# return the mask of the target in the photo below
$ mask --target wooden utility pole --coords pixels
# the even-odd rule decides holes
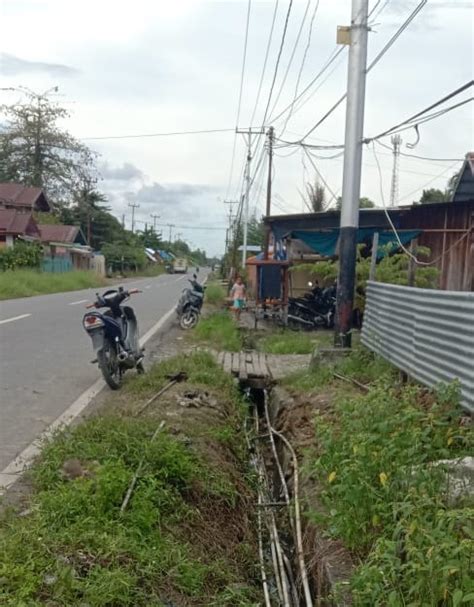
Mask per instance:
[[[271,214],[271,206],[272,184],[273,153],[274,131],[274,127],[270,127],[267,134],[268,140],[268,167],[267,186],[266,209],[266,217],[268,218]],[[264,260],[268,259],[269,252],[270,234],[270,230],[269,226],[265,226]]]
[[[155,214],[151,214],[151,218],[153,219],[153,229],[156,233],[156,222],[160,217],[160,216]]]
[[[138,209],[140,205],[137,203],[128,203],[128,205],[131,209],[132,207],[132,218],[131,229],[132,233],[134,233],[135,225],[135,210],[137,207]]]

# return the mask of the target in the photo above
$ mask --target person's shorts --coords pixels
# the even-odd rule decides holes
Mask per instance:
[[[235,299],[233,303],[234,310],[235,309],[243,309],[244,305],[244,300],[242,299]]]

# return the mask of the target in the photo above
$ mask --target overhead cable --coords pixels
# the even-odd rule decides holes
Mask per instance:
[[[236,123],[235,130],[237,130],[239,124],[242,100],[243,89],[247,52],[251,5],[252,0],[248,0],[246,20],[244,43],[241,73],[236,119]],[[233,175],[237,137],[237,133],[235,133],[234,137],[229,176],[226,194],[226,199],[228,197],[231,186]]]
[[[274,29],[276,18],[279,2],[279,0],[276,0],[275,4],[269,36],[262,70],[260,81],[259,85],[255,104],[250,121],[251,126],[254,122],[254,120],[259,101],[264,80],[265,73],[272,41]]]
[[[283,31],[274,72],[266,107],[264,115],[262,122],[262,125],[265,125],[268,113],[269,108],[271,101],[276,80],[280,63],[282,53],[286,37],[290,15],[293,4],[293,0],[290,0],[289,3],[287,12]]]
[[[291,55],[286,68],[282,81],[280,85],[279,91],[274,102],[270,115],[274,112],[276,105],[277,105],[286,82],[288,74],[298,47],[301,36],[306,20],[310,6],[312,0],[307,0],[306,6],[296,38]]]
[[[375,65],[379,62],[382,57],[391,47],[394,43],[405,30],[415,17],[427,3],[427,0],[422,0],[383,48],[372,61],[366,71],[367,75]],[[300,141],[302,141],[310,135],[335,111],[347,97],[347,92],[342,95],[324,115],[301,139]]]
[[[168,132],[152,133],[128,135],[99,136],[93,137],[80,137],[79,139],[83,141],[90,140],[102,140],[125,139],[150,138],[157,137],[179,136],[215,133],[221,133],[235,131],[231,128],[224,129],[206,129],[200,130],[180,131]]]

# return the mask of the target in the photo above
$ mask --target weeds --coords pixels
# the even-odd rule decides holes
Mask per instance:
[[[266,336],[259,340],[258,345],[258,349],[263,352],[274,354],[311,354],[317,346],[325,346],[329,344],[333,338],[333,335],[324,333],[312,334],[300,332],[288,331],[282,331]]]
[[[205,295],[205,299],[206,303],[214,305],[219,305],[223,303],[226,297],[226,292],[224,288],[220,284],[211,282],[206,289]]]
[[[90,271],[74,271],[59,273],[51,273],[29,270],[18,269],[0,272],[0,300],[22,297],[26,297],[44,294],[77,290],[99,287],[105,284],[105,280],[101,276],[94,272]]]
[[[158,422],[153,416],[136,419],[123,414],[98,417],[58,434],[44,449],[41,460],[31,472],[35,491],[25,516],[7,512],[0,521],[0,604],[14,607],[42,605],[106,607],[162,607],[168,604],[253,606],[256,588],[244,582],[248,564],[238,551],[242,545],[255,554],[247,531],[243,531],[240,544],[232,534],[226,541],[221,534],[229,516],[237,526],[245,500],[245,488],[236,471],[221,465],[194,441],[183,440],[183,434],[174,435],[164,430],[155,441],[149,442]],[[231,379],[220,370],[208,353],[198,353],[192,356],[177,357],[153,368],[150,372],[125,386],[125,393],[131,400],[153,393],[167,380],[168,373],[185,370],[193,384],[212,387],[235,413],[236,421],[242,413],[240,397]],[[212,452],[217,443],[243,442],[228,422],[208,425],[209,433],[204,440]],[[144,465],[126,512],[120,514],[120,507],[131,479],[144,455]],[[83,470],[77,478],[67,477],[64,464],[73,458],[79,460]]]
[[[208,317],[201,320],[194,331],[194,335],[197,340],[204,341],[213,348],[219,350],[236,351],[240,351],[242,344],[238,329],[234,321],[228,312],[217,312],[212,314]]]
[[[330,416],[317,414],[315,425],[317,439],[316,458],[309,467],[322,483],[321,499],[326,507],[326,515],[312,513],[314,518],[325,526],[331,535],[341,539],[362,560],[351,582],[355,605],[432,605],[458,605],[473,598],[472,567],[474,552],[472,529],[469,525],[473,512],[468,503],[460,502],[451,508],[447,506],[445,474],[441,468],[430,466],[429,462],[459,457],[472,452],[473,444],[469,430],[459,425],[460,413],[454,387],[437,396],[429,395],[424,388],[411,385],[396,387],[383,368],[380,377],[372,386],[367,395],[340,398]],[[345,372],[372,379],[377,370],[377,363],[368,364],[363,354],[358,364],[352,356],[342,363]]]

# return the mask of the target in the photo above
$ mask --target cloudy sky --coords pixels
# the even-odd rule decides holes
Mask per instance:
[[[125,213],[130,224],[129,202],[138,203],[137,217],[140,222],[151,222],[151,213],[160,215],[159,224],[175,224],[174,232],[212,254],[223,252],[227,208],[222,199],[240,196],[242,167],[245,155],[243,136],[237,136],[234,169],[229,188],[229,178],[237,111],[248,0],[68,0],[0,0],[0,25],[2,86],[27,86],[39,92],[59,85],[58,100],[72,112],[66,128],[101,154],[102,186],[118,217]],[[367,77],[365,135],[375,135],[417,112],[473,78],[473,0],[428,0],[427,5]],[[349,25],[351,0],[294,0],[269,112],[270,120],[292,103],[299,77],[299,91],[303,90],[334,52],[337,25]],[[403,152],[437,158],[460,159],[473,145],[473,104],[469,104],[421,127],[419,142],[414,150],[404,147],[417,141],[414,130],[403,133]],[[346,49],[295,107],[287,124],[288,112],[274,122],[277,135],[290,142],[298,139],[316,123],[346,89],[347,53]],[[275,4],[273,0],[252,0],[239,127],[248,128],[255,107]],[[300,192],[316,172],[298,147],[276,149],[274,197],[275,213],[303,211]],[[460,163],[400,158],[400,203],[407,204],[418,198],[423,188],[442,187]],[[420,0],[381,0],[374,14],[369,42],[369,63],[416,7]],[[382,173],[381,183],[372,147],[364,149],[362,193],[381,205],[381,185],[385,199],[389,199],[392,157],[389,150],[376,146]],[[253,126],[261,126],[280,45],[289,0],[279,0],[273,36]],[[343,142],[345,107],[343,103],[308,139],[309,143],[333,145]],[[326,159],[336,153],[321,150],[313,160],[334,195],[341,193],[342,157]],[[264,172],[256,171],[250,206],[260,215],[264,209]],[[210,129],[230,129],[224,132],[179,136],[106,139],[99,138]],[[3,103],[16,100],[16,93],[0,92]],[[258,165],[261,142],[256,141],[254,168]],[[456,99],[472,97],[472,89]]]

